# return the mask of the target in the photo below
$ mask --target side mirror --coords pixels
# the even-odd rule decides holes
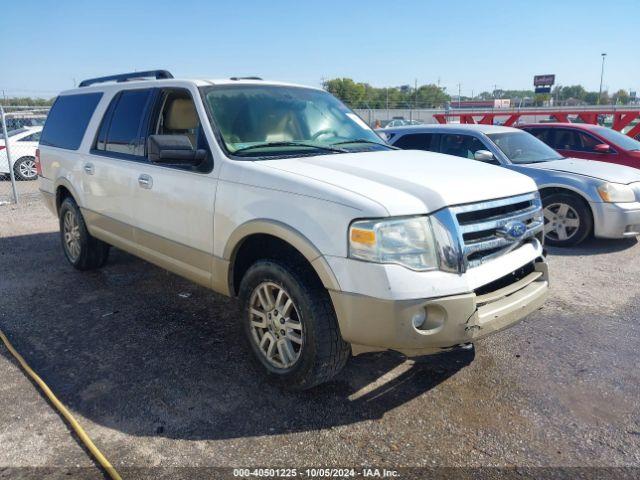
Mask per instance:
[[[188,136],[184,135],[149,135],[147,142],[148,157],[151,162],[160,164],[179,165],[193,166],[197,165],[206,159],[207,153],[205,149],[196,150],[194,149]]]
[[[477,150],[474,154],[474,159],[479,161],[488,162],[495,162],[495,159],[493,153],[487,150]]]
[[[598,153],[608,153],[612,150],[611,149],[610,145],[606,144],[599,144],[594,147],[594,151]]]

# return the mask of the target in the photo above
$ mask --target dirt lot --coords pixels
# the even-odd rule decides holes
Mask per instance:
[[[132,476],[172,477],[176,467],[321,466],[500,466],[504,467],[591,466],[640,466],[640,324],[640,247],[636,241],[592,241],[577,250],[551,250],[552,295],[545,307],[515,327],[476,345],[475,354],[445,355],[413,363],[394,353],[369,355],[355,358],[335,381],[305,393],[286,393],[264,382],[254,371],[240,336],[235,303],[115,249],[107,266],[93,274],[74,271],[64,260],[59,243],[56,219],[36,200],[22,206],[0,206],[0,327],[75,415],[114,465]],[[23,375],[4,348],[0,346],[0,478],[51,473],[103,478],[59,417]],[[30,470],[20,467],[48,467],[52,470]]]

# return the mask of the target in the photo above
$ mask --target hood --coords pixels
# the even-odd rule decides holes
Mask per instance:
[[[565,159],[531,164],[519,165],[517,166],[536,169],[556,171],[581,175],[599,179],[606,181],[625,184],[636,182],[640,182],[640,170],[635,168],[611,163],[589,160],[585,160],[573,158],[567,158]]]
[[[429,213],[447,206],[469,203],[517,195],[537,190],[535,182],[527,176],[499,167],[472,160],[431,152],[404,150],[368,152],[261,161],[262,165],[310,178],[366,197],[384,206],[390,215],[401,215]]]

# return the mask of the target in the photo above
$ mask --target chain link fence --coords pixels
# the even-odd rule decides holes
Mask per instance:
[[[43,125],[50,107],[25,106],[17,107],[6,106],[0,108],[0,205],[10,203],[17,203],[22,199],[29,199],[38,195],[38,187],[35,157]]]

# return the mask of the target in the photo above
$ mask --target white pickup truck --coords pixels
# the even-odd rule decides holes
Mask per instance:
[[[304,389],[330,379],[342,368],[351,354],[391,349],[415,356],[455,349],[511,325],[542,305],[548,291],[548,277],[542,244],[543,217],[535,183],[526,176],[482,163],[433,153],[397,150],[385,144],[359,117],[324,90],[246,78],[219,80],[177,80],[163,69],[85,80],[78,88],[59,94],[43,130],[37,160],[41,191],[50,210],[59,217],[63,250],[68,261],[80,271],[104,266],[112,245],[220,293],[240,298],[238,322],[248,340],[251,351],[267,375],[289,388]]]

